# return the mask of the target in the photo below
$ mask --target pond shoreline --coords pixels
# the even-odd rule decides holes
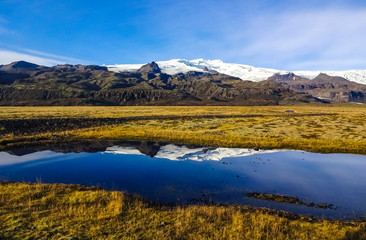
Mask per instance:
[[[357,221],[344,221],[327,220],[296,215],[280,211],[242,206],[170,206],[149,202],[138,196],[114,191],[106,191],[93,187],[86,187],[79,185],[29,183],[8,183],[0,182],[0,204],[2,210],[0,216],[0,237],[7,239],[23,239],[30,238],[34,239],[45,238],[49,239],[68,238],[95,238],[102,239],[107,238],[123,239],[127,238],[146,239],[177,239],[188,234],[192,239],[196,237],[222,239],[255,239],[259,236],[281,239],[363,239],[366,235],[366,223]]]
[[[288,219],[289,220],[300,220],[305,221],[311,223],[317,223],[321,222],[325,220],[330,222],[346,224],[346,225],[351,226],[355,225],[357,223],[366,223],[366,217],[362,218],[346,219],[341,219],[325,218],[308,215],[304,215],[281,210],[272,209],[264,207],[259,207],[247,205],[228,204],[211,202],[207,204],[203,202],[200,205],[199,203],[186,205],[187,204],[171,203],[166,203],[148,200],[138,194],[134,194],[122,191],[106,190],[99,186],[88,186],[80,184],[49,183],[36,182],[8,181],[0,180],[0,186],[11,185],[16,185],[41,186],[41,185],[55,187],[67,187],[72,189],[76,189],[84,191],[94,191],[115,192],[119,192],[124,194],[132,198],[136,198],[141,200],[149,206],[151,207],[172,209],[179,208],[188,208],[194,206],[226,207],[233,207],[245,212],[253,213],[257,213],[259,212],[270,215]]]
[[[103,186],[105,190],[120,190],[136,193],[152,201],[161,201],[167,204],[202,204],[207,205],[234,204],[264,207],[270,206],[274,209],[289,211],[301,214],[343,219],[363,216],[365,209],[361,207],[360,202],[361,195],[357,197],[353,194],[362,186],[355,185],[352,180],[352,176],[360,176],[360,171],[353,171],[353,166],[357,165],[361,170],[365,166],[362,155],[340,154],[322,154],[299,151],[270,150],[237,148],[221,148],[193,145],[173,145],[169,143],[129,141],[87,141],[76,144],[75,142],[10,149],[0,153],[0,172],[5,180],[20,181],[34,181],[38,179],[50,183],[65,183]],[[331,184],[342,187],[325,193],[326,188],[322,187]],[[334,203],[333,198],[345,192],[349,193]],[[337,174],[329,174],[342,171],[342,181]],[[316,169],[315,173],[309,175],[309,169]],[[60,174],[60,168],[64,171],[66,175]],[[244,194],[249,192],[256,193],[251,195]],[[303,206],[307,208],[298,208],[293,206]],[[274,201],[272,205],[266,201]],[[310,179],[317,179],[316,183]],[[329,209],[335,212],[324,211]],[[348,199],[346,204],[343,199]],[[325,209],[320,211],[314,209]]]

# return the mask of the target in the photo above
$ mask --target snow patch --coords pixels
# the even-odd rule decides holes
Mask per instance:
[[[109,71],[118,72],[134,72],[141,68],[144,64],[117,64],[113,65],[108,65],[107,67]]]

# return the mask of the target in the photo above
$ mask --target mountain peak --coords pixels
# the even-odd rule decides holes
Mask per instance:
[[[7,65],[4,65],[5,68],[5,66],[7,67],[15,69],[18,68],[27,68],[27,69],[31,68],[35,68],[39,67],[39,65],[31,63],[24,61],[15,61],[17,62],[13,62]]]
[[[161,73],[161,70],[156,62],[152,61],[153,62],[143,65],[138,71],[138,72],[143,73],[150,73],[154,74]]]
[[[14,73],[25,72],[31,71],[41,66],[31,63],[24,61],[17,61],[6,65],[0,65],[0,70],[2,71],[6,71]]]
[[[288,82],[302,80],[306,80],[308,81],[309,79],[301,77],[296,75],[292,72],[289,72],[284,74],[280,73],[277,73],[272,76],[268,78],[268,80],[280,83],[281,82]]]
[[[322,72],[321,71],[317,77],[331,77],[325,73]]]
[[[342,84],[342,83],[346,84],[352,81],[350,81],[345,78],[338,76],[331,76],[327,74],[323,73],[321,73],[312,80],[314,81],[326,83],[335,83]]]

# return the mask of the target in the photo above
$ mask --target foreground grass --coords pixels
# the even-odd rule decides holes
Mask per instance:
[[[117,139],[161,141],[218,146],[235,147],[293,149],[327,153],[336,152],[366,154],[366,107],[358,105],[338,105],[316,106],[307,105],[305,106],[223,107],[94,107],[0,107],[0,119],[48,118],[89,117],[105,117],[160,116],[231,115],[231,118],[186,118],[171,120],[148,120],[130,121],[123,124],[65,131],[44,133],[28,135],[18,135],[10,134],[1,136],[0,143],[24,142],[57,139],[71,140],[86,139]],[[337,115],[303,116],[285,113],[288,109],[294,110],[296,114],[335,114]],[[235,115],[250,115],[257,114],[264,116],[247,118],[235,118]]]
[[[234,206],[207,206],[169,207],[152,205],[138,197],[119,192],[111,192],[74,185],[46,184],[0,183],[0,238],[5,239],[366,239],[365,223],[346,223],[324,220],[309,221],[301,217],[295,220],[271,214],[265,210]]]

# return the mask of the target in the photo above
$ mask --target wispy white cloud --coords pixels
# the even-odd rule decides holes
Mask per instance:
[[[70,63],[75,64],[80,63],[84,63],[85,65],[85,61],[83,61],[76,59],[45,53],[34,50],[29,49],[22,51],[24,52],[10,50],[6,49],[0,49],[0,64],[8,64],[12,62],[22,60],[34,63],[41,65],[50,66],[59,64]]]
[[[67,63],[75,63],[84,64],[88,64],[88,62],[80,59],[73,58],[57,55],[43,52],[35,50],[29,49],[23,48],[25,49],[20,49],[26,53],[33,55],[38,56],[44,57],[52,59],[56,59],[59,61],[63,61]]]
[[[231,37],[237,41],[246,42],[246,45],[239,50],[230,54],[234,55],[238,55],[254,59],[259,63],[261,61],[266,64],[282,63],[284,68],[295,70],[300,66],[305,67],[310,70],[325,69],[338,70],[350,67],[366,67],[366,48],[365,44],[366,40],[366,9],[348,10],[350,9],[326,9],[322,10],[297,12],[286,12],[260,16],[253,18],[247,28],[242,32]]]

